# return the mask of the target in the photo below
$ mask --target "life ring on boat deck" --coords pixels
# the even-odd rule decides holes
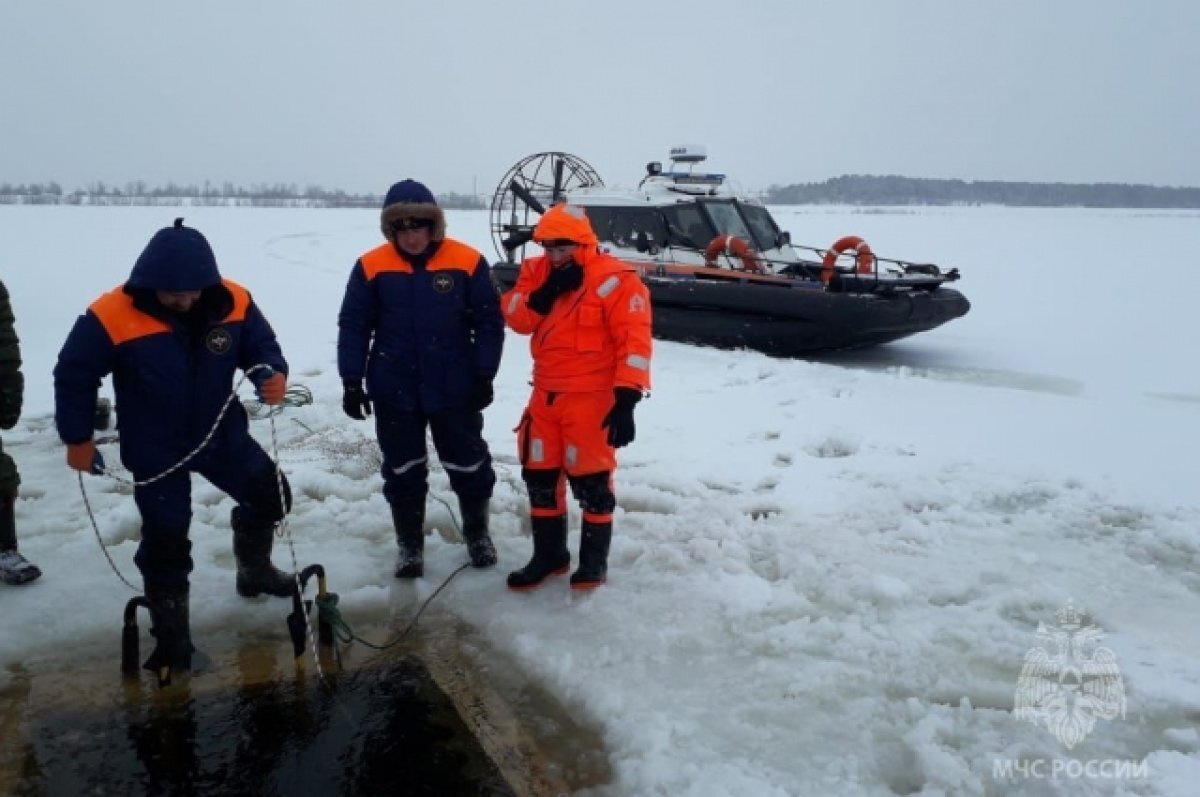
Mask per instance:
[[[871,273],[875,262],[875,257],[865,240],[858,236],[850,235],[838,239],[829,249],[824,256],[822,262],[821,281],[828,286],[833,276],[837,259],[843,253],[852,250],[856,252],[856,272],[862,274]]]
[[[712,239],[704,250],[705,265],[711,267],[717,266],[717,256],[737,257],[740,261],[742,270],[754,273],[765,273],[766,269],[756,253],[746,240],[740,237],[726,234],[721,234]]]

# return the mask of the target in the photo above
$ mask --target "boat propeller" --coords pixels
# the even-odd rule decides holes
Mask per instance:
[[[540,215],[545,213],[545,208],[541,203],[526,187],[519,183],[515,179],[509,182],[509,188],[515,196],[519,198],[523,201],[533,210]]]
[[[502,261],[516,263],[523,254],[520,250],[531,241],[534,227],[547,207],[565,199],[574,190],[605,185],[595,170],[579,157],[562,152],[543,152],[526,157],[511,168],[500,181],[493,197],[490,212],[491,229],[496,251]]]

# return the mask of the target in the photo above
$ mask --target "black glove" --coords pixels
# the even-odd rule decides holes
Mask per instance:
[[[556,299],[563,294],[577,289],[583,283],[583,269],[572,259],[565,264],[557,267],[552,267],[549,274],[543,284],[531,293],[528,300],[528,306],[540,315],[547,315]]]
[[[633,388],[617,387],[614,391],[615,404],[602,421],[601,428],[608,428],[607,443],[614,448],[619,448],[629,444],[635,439],[635,427],[633,415],[634,408],[642,396],[641,391]]]
[[[480,376],[476,378],[472,386],[467,400],[467,404],[470,409],[474,411],[481,411],[490,405],[494,399],[494,394],[493,383],[491,379]]]
[[[350,417],[357,420],[364,420],[371,415],[372,410],[371,403],[360,382],[345,382],[344,386],[343,405],[344,412]]]
[[[17,372],[0,380],[0,428],[7,430],[13,428],[19,419],[22,410],[24,381],[22,373]]]

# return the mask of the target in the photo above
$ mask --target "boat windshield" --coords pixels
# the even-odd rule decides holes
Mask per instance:
[[[744,203],[739,203],[740,209],[753,233],[753,240],[757,249],[762,252],[778,247],[780,240],[780,232],[766,207]]]
[[[713,219],[717,232],[729,235],[736,235],[740,238],[750,241],[754,240],[736,205],[731,202],[705,202],[704,207]]]
[[[652,208],[641,208],[589,206],[586,211],[599,240],[626,248],[637,248],[639,236],[645,234],[647,243],[661,246],[665,245],[667,234],[662,220]]]
[[[693,202],[682,202],[675,205],[659,208],[669,231],[668,245],[699,250],[703,250],[717,233],[698,205]]]
[[[733,200],[706,200],[698,202],[689,201],[661,207],[588,206],[587,213],[599,240],[627,249],[639,248],[639,239],[644,235],[645,244],[661,247],[671,246],[703,251],[714,237],[722,233],[737,236],[749,242],[759,251],[767,251],[778,246],[779,231],[766,208]]]

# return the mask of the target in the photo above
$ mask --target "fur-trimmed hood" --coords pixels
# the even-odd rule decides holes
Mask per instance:
[[[421,183],[410,179],[406,179],[391,186],[385,198],[381,215],[381,231],[386,239],[394,244],[394,227],[399,221],[412,218],[429,220],[433,223],[432,232],[432,240],[436,242],[445,239],[446,225],[444,214],[431,191]]]

